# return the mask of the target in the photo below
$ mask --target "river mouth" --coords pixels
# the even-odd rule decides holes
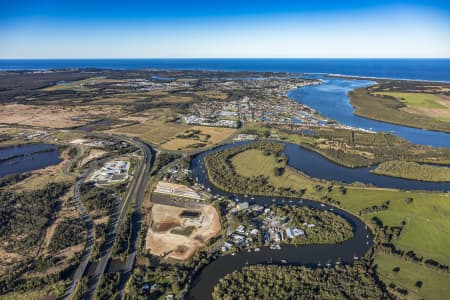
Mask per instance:
[[[416,144],[438,147],[445,147],[450,148],[450,134],[444,132],[432,131],[392,124],[363,117],[354,114],[354,109],[349,100],[348,93],[356,89],[370,86],[375,84],[375,81],[358,79],[334,78],[316,74],[316,75],[307,76],[307,78],[321,79],[323,82],[319,85],[311,85],[292,90],[288,94],[289,98],[295,101],[306,105],[312,108],[327,118],[335,120],[341,124],[372,131],[392,133],[409,141]]]
[[[0,149],[0,177],[1,177],[13,174],[17,174],[44,168],[48,166],[55,165],[61,162],[59,155],[58,147],[51,144],[26,144],[13,146]]]

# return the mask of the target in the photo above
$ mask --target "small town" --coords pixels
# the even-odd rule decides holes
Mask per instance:
[[[230,211],[226,218],[232,225],[234,218],[238,215],[246,214],[249,218],[245,224],[240,224],[234,229],[229,228],[226,241],[221,248],[222,252],[227,252],[232,251],[232,255],[237,251],[241,251],[245,249],[248,251],[259,251],[261,246],[268,246],[273,250],[281,250],[281,243],[287,243],[294,238],[299,236],[306,237],[306,232],[308,228],[316,227],[312,224],[304,222],[302,225],[303,229],[290,226],[289,221],[286,216],[281,216],[274,213],[271,208],[263,205],[253,204],[251,205],[247,202],[238,202]]]
[[[251,92],[251,95],[242,97],[238,100],[224,101],[211,101],[191,104],[190,114],[183,118],[187,124],[191,124],[207,126],[215,126],[235,128],[239,127],[242,122],[253,122],[257,121],[278,124],[301,124],[313,126],[323,126],[328,124],[327,120],[321,117],[312,109],[300,103],[290,100],[287,94],[289,90],[308,85],[320,84],[320,81],[305,80],[289,78],[282,80],[271,78],[262,78],[264,79],[251,80],[233,81],[233,85],[239,85],[239,88],[245,89]],[[229,85],[214,83],[216,88],[220,87],[225,90],[229,89]],[[208,83],[203,85],[210,88]]]

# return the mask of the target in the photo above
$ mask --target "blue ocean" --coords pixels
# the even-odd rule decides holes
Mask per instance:
[[[89,68],[132,69],[153,68],[157,69],[200,70],[245,71],[263,71],[305,73],[325,73],[372,77],[440,81],[450,82],[450,59],[5,59],[1,59],[0,64],[0,70],[38,70],[64,68]]]

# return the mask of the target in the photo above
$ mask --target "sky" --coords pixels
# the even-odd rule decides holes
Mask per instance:
[[[116,0],[104,1],[66,1],[42,0],[38,1],[0,0],[0,58],[450,58],[450,1],[418,0],[403,1],[369,0],[323,1],[296,1],[274,0],[244,1],[240,0],[208,1],[151,1]]]

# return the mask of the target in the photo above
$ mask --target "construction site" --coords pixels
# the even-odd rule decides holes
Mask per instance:
[[[199,249],[206,246],[209,240],[218,234],[221,228],[219,215],[214,207],[210,205],[202,205],[198,204],[195,208],[187,208],[183,207],[159,204],[154,204],[152,208],[152,221],[147,234],[146,247],[152,254],[157,256],[179,260],[187,260]]]

